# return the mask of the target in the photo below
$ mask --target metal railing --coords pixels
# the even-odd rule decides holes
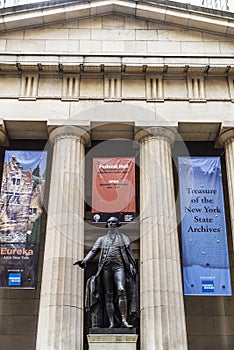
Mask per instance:
[[[221,10],[225,11],[234,12],[234,0],[179,0],[168,0],[168,2],[172,2],[171,1],[200,6],[213,9]],[[0,0],[0,8],[4,8],[9,7],[21,5],[42,2],[47,1],[49,0]]]
[[[233,5],[234,0],[179,0],[168,0],[170,1],[174,1],[182,3],[200,6],[208,8],[232,12],[234,9],[234,3]],[[231,4],[232,2],[232,6]]]
[[[21,5],[31,4],[40,2],[49,1],[47,0],[0,0],[0,8],[4,8],[16,6]]]

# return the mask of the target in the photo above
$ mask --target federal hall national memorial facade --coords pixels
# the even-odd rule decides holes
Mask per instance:
[[[230,350],[234,348],[234,299],[233,295],[185,295],[183,281],[181,223],[178,159],[182,157],[218,157],[221,162],[228,255],[232,285],[234,276],[233,244],[234,236],[234,105],[234,12],[208,8],[171,1],[100,0],[82,1],[63,0],[21,5],[0,9],[0,139],[1,175],[3,176],[4,155],[6,151],[47,151],[46,181],[35,288],[15,288],[14,281],[7,287],[0,280],[0,349],[5,350],[80,350],[87,349],[87,319],[84,308],[85,277],[83,270],[73,266],[74,261],[81,259],[99,236],[105,232],[104,225],[92,221],[92,162],[94,157],[134,157],[136,164],[136,180],[135,184],[136,216],[132,222],[122,223],[121,229],[130,239],[133,252],[139,268],[139,313],[137,348],[143,350]],[[14,205],[20,204],[15,196]],[[114,349],[114,343],[109,345],[109,349]]]

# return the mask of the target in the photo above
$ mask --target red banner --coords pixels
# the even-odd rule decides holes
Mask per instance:
[[[93,158],[93,174],[92,197],[92,213],[135,213],[135,158]],[[133,217],[127,216],[125,221],[132,221]],[[97,215],[95,221],[99,221]]]

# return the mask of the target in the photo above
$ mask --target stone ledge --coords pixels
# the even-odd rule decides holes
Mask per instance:
[[[136,334],[136,328],[111,328],[113,329],[107,328],[90,328],[89,330],[89,334],[106,334],[110,335],[123,334]]]
[[[177,56],[165,55],[160,57],[147,55],[147,57],[135,56],[125,54],[124,56],[113,57],[110,55],[105,55],[101,56],[97,55],[49,55],[35,54],[23,55],[11,54],[7,53],[5,54],[0,54],[0,69],[2,74],[10,72],[21,73],[31,72],[43,74],[63,73],[69,76],[69,74],[91,74],[95,73],[100,74],[122,73],[131,74],[141,73],[148,74],[166,74],[179,75],[183,74],[194,75],[194,74],[218,75],[234,74],[233,56],[217,56],[213,62],[214,57],[202,56],[202,65],[200,55],[189,57],[190,63],[187,56]]]

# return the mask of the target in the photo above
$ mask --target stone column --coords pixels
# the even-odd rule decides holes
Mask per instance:
[[[9,141],[7,133],[5,129],[5,127],[3,119],[0,119],[0,146],[9,146]]]
[[[136,135],[135,140],[141,143],[140,178],[140,266],[140,307],[141,329],[141,350],[183,350],[187,349],[187,341],[182,287],[181,268],[179,249],[177,227],[172,167],[170,143],[174,141],[174,133],[171,129],[160,127],[152,127],[145,130],[140,130]]]
[[[234,128],[230,128],[232,129],[224,129],[221,133],[219,138],[219,142],[224,146],[225,150],[226,167],[227,177],[229,200],[230,214],[231,226],[233,241],[233,247],[234,245]]]
[[[36,350],[83,350],[83,271],[75,266],[73,266],[73,262],[83,257],[84,251],[83,243],[84,239],[84,171],[85,142],[89,139],[88,133],[79,127],[67,126],[63,126],[55,129],[50,133],[50,139],[54,145],[48,211],[47,227],[42,280],[39,314],[37,341]]]

